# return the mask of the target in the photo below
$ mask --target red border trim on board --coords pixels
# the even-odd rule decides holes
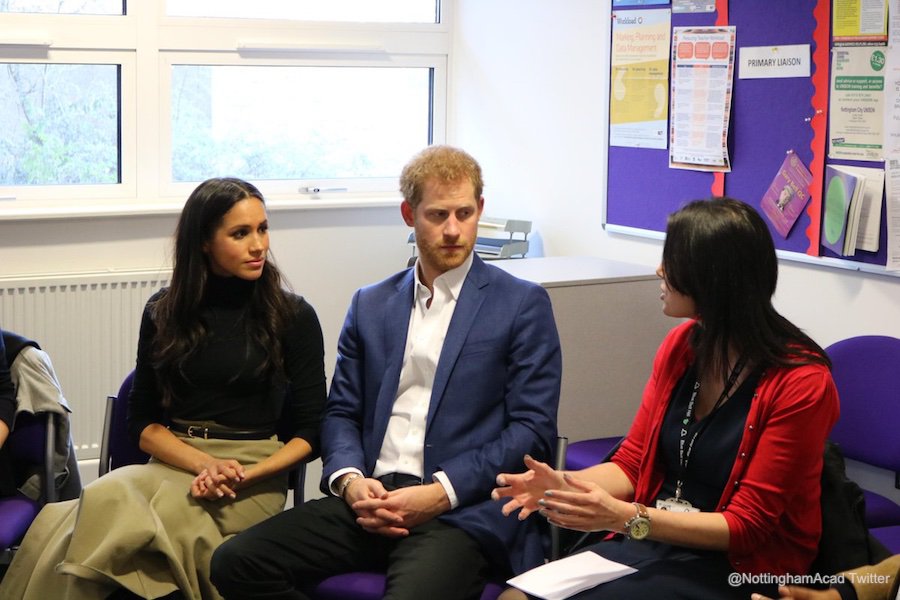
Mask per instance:
[[[729,25],[728,18],[728,0],[716,0],[716,10],[717,14],[715,26],[725,26]],[[714,172],[711,188],[711,195],[714,196],[724,196],[725,172]]]
[[[812,256],[820,256],[821,221],[825,158],[826,128],[828,112],[830,24],[831,0],[818,0],[813,14],[816,24],[813,34],[814,49],[812,55],[814,71],[811,79],[814,90],[811,100],[812,113],[809,120],[813,135],[811,143],[812,157],[810,168],[812,179],[809,189],[810,199],[806,209],[810,224],[805,231],[809,244],[805,254]]]

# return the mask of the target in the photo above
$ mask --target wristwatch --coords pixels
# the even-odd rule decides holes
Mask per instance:
[[[627,521],[624,526],[624,532],[630,539],[641,540],[647,538],[651,530],[651,523],[649,514],[645,506],[637,502],[632,502],[636,509],[636,515]]]
[[[345,495],[347,489],[352,482],[356,479],[364,477],[358,473],[350,472],[349,474],[345,475],[338,488],[337,493],[338,496],[343,499]]]

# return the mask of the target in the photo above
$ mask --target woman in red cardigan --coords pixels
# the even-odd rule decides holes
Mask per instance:
[[[747,575],[806,574],[815,556],[821,531],[820,481],[824,443],[840,411],[828,359],[821,347],[776,311],[770,301],[776,289],[777,261],[769,230],[757,212],[745,203],[727,197],[693,202],[670,216],[660,269],[663,312],[672,317],[690,319],[671,330],[658,350],[638,413],[621,447],[608,462],[576,472],[560,472],[526,456],[524,474],[499,474],[494,499],[509,498],[502,510],[523,520],[536,511],[554,525],[577,531],[610,531],[616,533],[586,549],[637,568],[638,572],[574,595],[579,600],[643,598],[747,598],[749,586],[733,585],[742,572],[755,592],[769,589]],[[523,597],[511,589],[505,597]]]

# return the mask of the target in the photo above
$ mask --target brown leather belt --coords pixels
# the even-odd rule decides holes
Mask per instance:
[[[419,485],[423,483],[422,479],[413,475],[404,473],[388,473],[377,478],[385,487],[389,491],[395,489]]]

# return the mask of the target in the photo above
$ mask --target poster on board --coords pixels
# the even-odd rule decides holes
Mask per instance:
[[[832,6],[833,42],[834,46],[855,45],[883,45],[887,43],[888,35],[888,0],[834,0]]]
[[[831,104],[829,112],[829,151],[827,155],[831,158],[870,161],[883,161],[884,128],[883,113],[886,57],[883,48],[863,46],[834,48],[832,54],[831,89]]]
[[[672,58],[671,105],[669,161],[670,168],[728,172],[731,168],[727,145],[728,130],[732,100],[735,47],[735,26],[706,28],[674,27],[672,39]]]
[[[775,229],[783,238],[787,238],[794,224],[809,201],[809,186],[813,176],[794,151],[789,151],[772,182],[761,200],[760,207]]]
[[[609,117],[611,146],[663,149],[667,147],[669,52],[671,14],[668,9],[618,11],[613,14]]]

